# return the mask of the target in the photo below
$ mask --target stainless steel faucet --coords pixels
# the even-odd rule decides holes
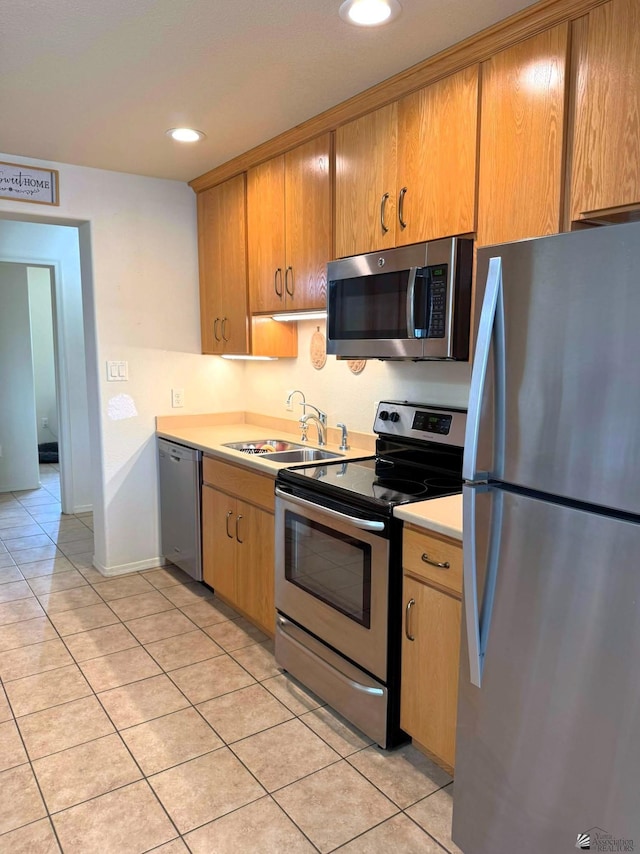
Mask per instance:
[[[302,441],[307,441],[306,430],[309,422],[312,422],[316,424],[318,436],[318,445],[322,446],[326,444],[326,429],[325,425],[319,416],[313,413],[307,413],[301,417],[300,424],[303,431]]]
[[[298,389],[293,389],[289,394],[286,400],[286,406],[289,407],[293,398],[295,394],[299,394],[302,399],[300,404],[303,409],[303,415],[306,414],[306,400],[305,395],[302,391]]]

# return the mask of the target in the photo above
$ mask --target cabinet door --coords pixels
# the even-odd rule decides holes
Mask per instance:
[[[274,515],[239,500],[237,506],[238,531],[237,602],[244,613],[272,635],[275,629],[274,578]]]
[[[249,329],[246,230],[246,198],[245,175],[242,174],[219,185],[221,216],[219,226],[221,233],[219,248],[220,291],[221,321],[220,333],[223,339],[223,349],[224,353],[241,354],[249,354],[250,338]]]
[[[396,242],[401,245],[475,231],[475,201],[478,111],[478,68],[477,64],[399,100],[398,106],[398,167],[397,186],[398,210]]]
[[[236,500],[204,484],[202,488],[203,572],[204,581],[223,597],[233,603],[236,599],[236,541],[235,536]]]
[[[221,199],[218,187],[214,187],[199,194],[197,198],[200,289],[201,345],[202,353],[209,354],[223,353],[223,343],[220,333],[220,282],[221,272],[219,259],[221,238],[220,223],[222,215],[220,203]]]
[[[455,731],[456,725],[461,609],[460,601],[427,585],[404,576],[404,604],[402,656],[401,727],[421,745],[452,769],[455,761]],[[411,603],[407,627],[407,606]],[[407,633],[415,639],[409,641]]]
[[[482,64],[482,84],[478,212],[478,245],[486,245],[556,233],[560,230],[563,160],[565,85],[568,48],[568,23],[541,33],[497,54]]]
[[[344,257],[395,246],[397,129],[397,104],[393,103],[338,128],[336,132],[336,190],[335,205],[336,227],[336,257]]]
[[[211,354],[230,353],[245,354],[249,352],[248,297],[246,258],[246,219],[245,178],[243,174],[198,195],[198,220],[202,351]]]
[[[285,305],[284,277],[285,273],[285,210],[284,156],[280,156],[249,170],[247,174],[247,205],[248,263],[251,311],[257,313],[283,310]]]
[[[579,45],[577,65],[572,172],[572,194],[571,217],[578,220],[583,213],[640,204],[640,8],[637,0],[613,0],[589,12],[585,39]]]
[[[332,199],[330,165],[331,159],[331,138],[329,133],[296,148],[285,155],[285,217],[286,249],[285,294],[286,307],[291,310],[322,309],[326,308],[326,264],[332,257]]]

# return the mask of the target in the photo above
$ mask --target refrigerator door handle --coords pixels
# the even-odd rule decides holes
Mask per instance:
[[[502,523],[502,493],[487,486],[464,487],[463,494],[463,587],[470,674],[470,682],[479,688],[481,687],[495,592]],[[477,577],[476,522],[476,500],[479,493],[483,494],[492,492],[493,500],[485,582],[481,607],[479,603]]]
[[[501,472],[504,455],[504,436],[505,414],[504,394],[505,386],[505,349],[504,310],[502,280],[502,257],[490,258],[485,292],[481,312],[471,379],[464,448],[463,471],[463,479],[470,481],[482,481],[488,479],[489,473],[478,471],[477,459],[482,408],[491,345],[493,341],[495,374],[494,379],[495,398],[494,445],[494,469]]]

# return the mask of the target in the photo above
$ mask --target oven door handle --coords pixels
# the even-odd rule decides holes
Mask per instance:
[[[307,509],[310,509],[351,525],[361,530],[374,531],[384,531],[385,527],[385,523],[381,521],[365,520],[348,515],[332,509],[327,508],[305,499],[300,498],[289,493],[276,486],[275,491],[275,496]]]

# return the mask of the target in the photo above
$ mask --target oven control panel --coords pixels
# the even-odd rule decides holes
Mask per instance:
[[[381,401],[378,405],[373,428],[376,433],[401,438],[409,438],[454,445],[463,448],[466,425],[466,410],[442,407],[398,401]]]

